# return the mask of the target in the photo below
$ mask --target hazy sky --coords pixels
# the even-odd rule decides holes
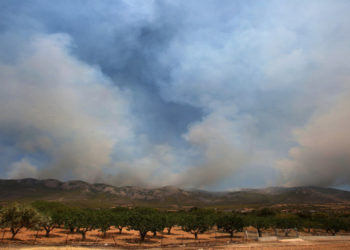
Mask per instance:
[[[0,4],[0,178],[55,178],[63,180],[80,179],[92,182],[104,182],[116,185],[137,185],[148,186],[171,185],[211,189],[225,189],[245,187],[312,185],[337,186],[350,185],[350,0],[284,0],[177,1],[171,0],[77,1],[2,0]]]

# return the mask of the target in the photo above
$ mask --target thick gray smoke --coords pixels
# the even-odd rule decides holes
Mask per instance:
[[[0,177],[13,178],[29,177],[71,179],[105,182],[117,185],[175,185],[218,189],[245,186],[286,184],[291,185],[327,185],[350,184],[349,170],[350,158],[349,146],[350,52],[350,2],[346,0],[246,1],[189,1],[77,1],[63,0],[59,2],[27,0],[0,1]]]
[[[191,143],[200,153],[200,164],[191,167],[181,175],[180,185],[200,187],[211,186],[231,175],[241,168],[249,161],[249,157],[246,151],[242,150],[242,139],[237,131],[239,131],[238,124],[228,119],[222,114],[218,114],[214,113],[206,117],[200,122],[190,127],[189,132],[185,135],[185,139]]]
[[[9,178],[35,177],[40,178],[59,178],[63,179],[78,178],[83,180],[108,182],[118,185],[167,185],[204,186],[211,185],[230,174],[244,162],[244,154],[232,143],[237,139],[230,135],[235,129],[233,123],[221,117],[209,116],[203,121],[191,127],[185,139],[193,146],[193,157],[186,151],[181,152],[165,144],[151,145],[143,135],[137,135],[134,129],[138,122],[129,109],[129,103],[132,99],[129,93],[111,85],[110,80],[97,69],[87,65],[73,58],[67,49],[70,42],[66,35],[36,36],[22,49],[28,52],[19,58],[12,64],[1,64],[0,75],[2,80],[0,101],[1,109],[0,117],[1,131],[10,135],[22,157],[9,166],[7,172]],[[133,156],[129,159],[121,160],[117,157],[123,154]],[[198,163],[187,160],[198,156],[201,158]],[[38,159],[29,157],[39,155]]]
[[[8,170],[9,178],[30,177],[48,177],[65,178],[74,177],[92,181],[101,174],[104,167],[110,164],[110,155],[117,138],[121,141],[132,137],[132,125],[129,119],[127,93],[111,86],[110,82],[98,70],[86,65],[70,56],[66,48],[69,43],[69,37],[62,35],[51,35],[53,36],[35,37],[21,51],[22,55],[12,63],[0,63],[1,88],[0,95],[0,130],[3,137],[8,136],[22,156]],[[38,155],[39,160],[31,162],[29,157]]]
[[[306,185],[325,185],[323,186],[350,184],[350,134],[349,130],[350,126],[350,93],[348,90],[335,99],[333,105],[326,106],[318,111],[303,128],[295,130],[295,135],[298,146],[292,148],[289,152],[289,158],[280,161],[279,165],[284,183],[291,186]]]

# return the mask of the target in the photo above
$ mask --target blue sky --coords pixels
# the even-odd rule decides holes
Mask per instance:
[[[0,178],[36,178],[81,179],[92,182],[105,182],[117,185],[134,185],[149,186],[172,185],[218,190],[245,187],[312,185],[333,186],[348,185],[350,181],[350,69],[350,15],[350,2],[345,0],[273,1],[91,1],[0,1]]]

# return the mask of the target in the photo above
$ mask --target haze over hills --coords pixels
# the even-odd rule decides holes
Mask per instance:
[[[294,187],[290,188],[280,187],[271,187],[259,189],[243,189],[238,191],[216,192],[212,192],[201,190],[188,190],[182,189],[172,186],[167,186],[156,188],[145,188],[130,186],[117,187],[101,183],[92,184],[78,180],[64,182],[53,179],[47,179],[43,180],[26,178],[14,180],[6,179],[0,180],[0,202],[44,200],[65,202],[66,203],[75,203],[98,206],[137,205],[165,206],[172,207],[225,205],[264,204],[268,205],[275,204],[301,203],[306,204],[339,203],[350,203],[350,192],[332,188],[314,187]]]

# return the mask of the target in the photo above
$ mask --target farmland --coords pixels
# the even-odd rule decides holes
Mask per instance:
[[[222,249],[226,247],[232,249],[303,249],[315,249],[316,247],[320,249],[345,249],[350,247],[350,243],[349,238],[332,240],[318,236],[320,240],[312,239],[314,240],[288,241],[281,235],[280,241],[270,242],[259,242],[255,240],[253,229],[250,229],[252,239],[244,240],[244,233],[237,233],[232,242],[224,233],[210,231],[199,236],[199,240],[194,240],[191,234],[182,231],[181,228],[176,227],[169,236],[165,231],[159,236],[154,238],[149,235],[144,243],[137,241],[138,233],[132,230],[124,232],[120,235],[117,229],[110,230],[106,238],[102,238],[102,234],[98,230],[94,230],[87,234],[87,241],[81,241],[80,235],[76,233],[72,234],[67,230],[61,229],[54,229],[50,238],[45,237],[45,233],[42,231],[25,230],[19,234],[15,241],[9,240],[10,235],[10,231],[5,231],[4,237],[0,245],[0,249],[16,249],[20,248],[31,249],[69,250],[73,249],[76,250],[83,249],[83,247],[89,247],[86,249],[99,249],[104,248],[108,249],[115,248],[126,248],[130,249],[141,248],[155,248],[159,247],[166,248],[175,248],[179,247],[189,249],[198,249],[198,247],[209,247]],[[295,239],[295,235],[291,235],[290,239]],[[309,235],[303,233],[300,235]]]
[[[107,209],[96,208],[92,209],[73,207],[57,202],[37,201],[30,204],[11,203],[1,208],[1,247],[5,249],[10,247],[47,246],[80,246],[111,248],[152,248],[163,247],[176,248],[181,246],[185,248],[200,247],[234,247],[263,246],[280,247],[296,244],[302,246],[328,243],[334,246],[341,244],[350,244],[350,215],[344,210],[326,212],[321,210],[317,211],[301,210],[292,212],[281,209],[267,207],[258,209],[253,209],[248,212],[226,211],[193,207],[187,210],[169,211],[146,207],[135,207],[131,208],[119,207]]]

